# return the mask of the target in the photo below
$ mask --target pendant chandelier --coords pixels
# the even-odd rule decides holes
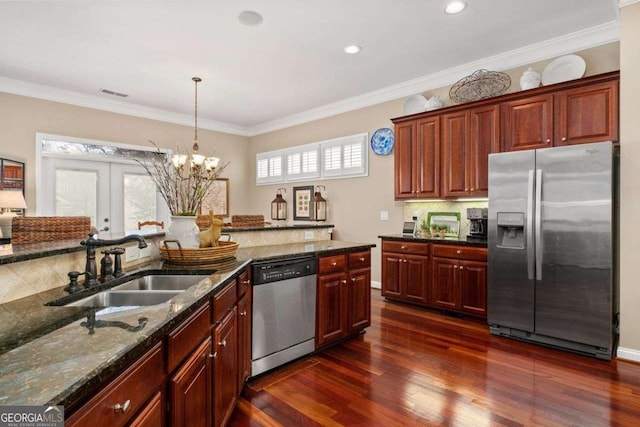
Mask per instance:
[[[211,156],[209,157],[199,154],[198,122],[198,83],[203,80],[199,77],[191,77],[195,84],[195,115],[194,135],[191,158],[189,163],[191,168],[199,169],[204,167],[205,170],[210,171],[216,168],[220,160],[219,158]],[[176,169],[182,168],[186,165],[188,158],[187,154],[178,153],[172,156],[172,160],[173,164]]]

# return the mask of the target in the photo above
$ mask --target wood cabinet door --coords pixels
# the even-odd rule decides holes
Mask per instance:
[[[469,179],[468,174],[471,170],[467,164],[467,152],[469,149],[469,114],[465,111],[455,113],[447,114],[442,117],[443,124],[442,139],[443,188],[442,197],[448,197],[467,196],[469,189]]]
[[[251,374],[251,291],[250,287],[247,292],[238,302],[238,342],[239,346],[238,351],[238,391],[240,391]]]
[[[212,345],[211,338],[207,337],[202,343],[182,365],[170,379],[170,418],[172,427],[208,426],[212,426],[212,366],[210,357]]]
[[[433,275],[431,283],[431,304],[435,306],[450,309],[454,309],[458,308],[458,292],[456,282],[459,261],[454,259],[441,258],[435,257],[432,260],[432,271]]]
[[[618,141],[618,81],[610,81],[562,91],[555,96],[556,102],[556,122],[555,145],[567,145],[603,141],[609,140]]]
[[[506,102],[501,105],[501,130],[500,134],[501,140],[501,151],[510,151],[551,147],[553,143],[553,94],[547,94]]]
[[[428,302],[428,258],[423,256],[405,255],[402,263],[401,272],[401,282],[404,291],[402,295],[407,301],[410,301],[425,304]]]
[[[132,427],[163,427],[166,425],[165,418],[165,397],[163,392],[160,389],[151,399],[134,419],[129,426]]]
[[[397,124],[395,128],[394,168],[395,182],[395,198],[400,199],[415,198],[414,178],[415,174],[414,167],[415,162],[414,158],[414,148],[416,137],[416,122]]]
[[[381,294],[386,297],[400,297],[402,294],[400,283],[400,268],[402,261],[402,256],[398,254],[383,252],[382,255],[382,275],[381,277],[382,281],[381,288],[382,286]]]
[[[371,273],[370,269],[358,269],[350,272],[347,283],[348,291],[348,332],[353,332],[370,326],[371,322]]]
[[[214,329],[213,333],[214,337],[214,391],[214,425],[217,427],[225,425],[231,415],[235,405],[238,394],[237,382],[238,374],[237,310],[235,306]]]
[[[469,175],[469,196],[484,197],[488,197],[488,157],[490,153],[498,152],[500,142],[499,107],[496,105],[472,109],[470,112],[470,119],[469,146],[467,152],[467,167]]]
[[[460,308],[465,312],[479,316],[486,317],[487,283],[487,265],[485,262],[467,261],[459,261],[459,268],[458,273],[460,292]]]
[[[337,340],[347,335],[347,290],[346,286],[347,282],[347,273],[335,273],[337,274],[324,275],[318,276],[317,289],[317,314],[316,337],[316,348],[320,348],[329,343]]]
[[[413,170],[415,171],[413,187],[416,198],[431,198],[440,196],[440,117],[432,117],[417,121],[417,135],[413,158],[414,162]]]

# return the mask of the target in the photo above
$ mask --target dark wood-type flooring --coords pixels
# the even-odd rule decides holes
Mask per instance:
[[[608,362],[490,335],[485,322],[458,318],[383,300],[378,290],[373,290],[372,307],[372,324],[363,335],[316,355],[305,358],[257,378],[247,385],[230,422],[229,426],[398,426],[421,425],[484,426],[492,425],[521,426],[543,425],[548,426],[640,426],[640,365],[618,360]]]

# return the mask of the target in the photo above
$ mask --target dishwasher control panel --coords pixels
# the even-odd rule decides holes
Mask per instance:
[[[310,258],[298,258],[286,260],[267,261],[254,264],[252,274],[254,286],[255,285],[285,280],[308,275],[316,274],[317,268],[317,259],[314,257]]]

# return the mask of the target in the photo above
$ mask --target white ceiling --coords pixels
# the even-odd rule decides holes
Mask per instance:
[[[207,0],[136,0],[122,1],[79,0],[73,1],[0,1],[0,90],[187,124],[193,122],[193,75],[204,79],[199,86],[199,123],[202,127],[249,135],[424,91],[453,82],[479,68],[500,70],[618,39],[617,0],[468,0],[468,9],[456,16],[443,14],[444,0]],[[260,26],[250,27],[239,24],[238,15],[243,10],[259,11],[265,19]],[[353,43],[363,47],[359,55],[345,55],[342,47]],[[99,93],[102,88],[131,95],[123,99]]]

